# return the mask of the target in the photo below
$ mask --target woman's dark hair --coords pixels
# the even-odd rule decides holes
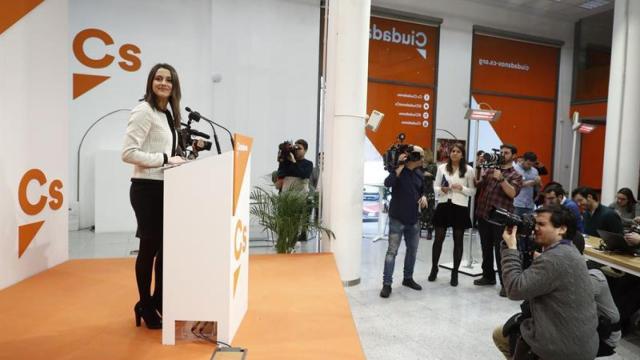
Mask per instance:
[[[635,208],[635,206],[637,202],[635,198],[631,189],[624,187],[626,188],[622,188],[616,193],[621,194],[623,194],[627,199],[626,211],[634,213],[633,212]]]
[[[164,63],[159,63],[152,67],[148,75],[145,95],[143,99],[154,109],[160,111],[164,111],[158,107],[157,97],[153,91],[153,81],[158,70],[164,68],[170,72],[172,85],[172,90],[168,100],[172,110],[174,123],[174,127],[178,130],[181,126],[180,104],[181,94],[180,84],[177,72],[171,65]]]
[[[462,154],[462,156],[459,163],[459,176],[460,178],[464,178],[467,169],[466,168],[466,153],[464,145],[461,143],[455,143],[451,146],[450,151],[454,148],[457,148]],[[451,175],[453,174],[453,169],[451,157],[449,156],[446,167],[447,172]]]

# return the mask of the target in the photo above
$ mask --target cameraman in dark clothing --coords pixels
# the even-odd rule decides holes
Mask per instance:
[[[389,243],[386,255],[383,276],[383,287],[380,293],[381,297],[386,298],[390,297],[392,280],[396,257],[403,235],[406,245],[406,252],[404,262],[404,278],[402,284],[415,290],[419,290],[423,288],[413,280],[413,275],[419,239],[420,225],[418,221],[419,209],[427,207],[427,200],[423,193],[423,175],[420,169],[423,164],[424,150],[417,146],[412,146],[407,153],[399,154],[398,161],[399,166],[391,172],[384,182],[384,186],[392,188],[392,197],[389,210]]]
[[[494,266],[494,252],[500,282],[502,286],[501,258],[499,245],[502,239],[502,234],[504,227],[493,224],[488,221],[489,215],[493,207],[501,208],[510,212],[514,211],[513,199],[517,196],[522,185],[522,177],[513,167],[514,156],[517,152],[515,145],[503,144],[500,148],[500,155],[499,168],[488,169],[478,182],[476,186],[480,195],[477,199],[476,213],[478,230],[480,235],[483,261],[482,266],[483,274],[482,278],[475,280],[473,285],[496,285]],[[501,287],[500,296],[505,297],[505,290]],[[477,175],[481,172],[478,168]]]
[[[279,166],[277,171],[278,177],[278,183],[280,183],[280,187],[276,186],[280,191],[295,190],[309,192],[309,182],[313,169],[313,163],[304,157],[308,149],[308,144],[304,139],[299,139],[292,145],[288,145],[282,144],[278,155]],[[285,145],[283,150],[282,145]]]

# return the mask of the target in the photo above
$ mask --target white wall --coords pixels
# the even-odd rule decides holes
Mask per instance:
[[[456,0],[374,0],[372,5],[427,16],[442,18],[438,67],[438,89],[436,109],[436,128],[450,130],[458,139],[467,139],[468,123],[464,116],[469,99],[473,26],[477,25],[529,35],[549,38],[564,41],[561,53],[557,118],[554,178],[568,185],[571,144],[569,109],[571,90],[574,24],[544,17],[529,15],[519,12],[510,11],[503,8]],[[450,138],[445,132],[436,131],[436,137]]]
[[[99,117],[115,109],[134,107],[144,91],[148,69],[157,62],[168,62],[177,68],[182,86],[183,106],[189,106],[236,132],[255,137],[251,185],[264,184],[263,176],[276,168],[277,145],[284,140],[306,139],[310,145],[308,158],[315,160],[319,23],[319,2],[310,0],[278,0],[244,1],[222,0],[156,1],[146,0],[133,3],[128,1],[70,0],[70,42],[79,31],[88,28],[98,28],[108,32],[116,41],[109,49],[117,58],[117,48],[123,43],[133,43],[141,48],[142,69],[127,73],[114,64],[103,70],[90,69],[80,63],[70,51],[69,56],[72,72],[112,76],[109,80],[71,102],[71,119],[69,159],[70,163],[70,191],[75,201],[76,181],[76,152],[83,133]],[[80,228],[94,225],[94,160],[97,151],[120,149],[128,116],[127,112],[120,112],[103,120],[91,130],[84,142],[81,159]],[[104,54],[104,45],[98,41],[86,42],[85,49],[89,55],[98,58]],[[230,150],[229,140],[225,133],[218,130],[222,151]],[[112,196],[128,197],[128,188],[119,188]],[[211,133],[209,126],[197,125],[198,130]],[[217,84],[212,81],[213,73],[223,77]]]
[[[182,107],[188,106],[198,110],[203,114],[211,113],[213,84],[210,71],[211,53],[211,0],[187,0],[178,2],[169,0],[142,0],[134,2],[123,0],[104,1],[96,0],[70,0],[69,5],[69,42],[73,41],[77,33],[88,28],[98,28],[110,34],[116,43],[108,47],[98,40],[90,40],[85,43],[85,50],[90,57],[99,58],[107,52],[116,57],[115,61],[106,69],[91,69],[79,62],[68,46],[72,73],[79,73],[111,76],[111,78],[83,95],[71,101],[71,115],[69,135],[70,191],[74,201],[76,197],[76,153],[82,136],[92,123],[102,116],[116,109],[129,109],[135,106],[144,93],[148,71],[156,63],[165,62],[174,66],[179,74],[183,96]],[[80,228],[94,225],[94,162],[97,150],[121,150],[129,112],[120,112],[104,119],[89,132],[82,147],[80,176]],[[134,72],[123,71],[118,65],[118,48],[126,43],[132,43],[140,48],[141,68]],[[109,196],[128,197],[128,184],[125,188],[119,187]],[[197,129],[209,133],[211,129],[198,124]],[[187,114],[182,110],[183,118]]]
[[[251,186],[265,184],[265,176],[277,168],[276,156],[278,144],[285,140],[306,139],[310,146],[306,157],[315,162],[316,145],[315,140],[316,132],[320,14],[319,1],[311,0],[213,0],[212,26],[213,72],[222,74],[222,81],[214,86],[213,113],[216,119],[230,126],[234,131],[254,137]]]
[[[49,0],[42,3],[0,35],[0,66],[2,70],[2,79],[0,83],[0,125],[4,129],[0,133],[3,155],[0,164],[0,289],[62,262],[68,258],[67,203],[69,198],[67,153],[68,143],[68,97],[70,93],[68,64],[67,60],[68,4],[66,0]],[[23,176],[29,169],[40,169],[47,179],[41,186],[36,180],[28,182],[26,193],[28,203],[35,204],[44,196],[47,202],[42,209],[31,215],[27,214],[19,202],[19,185]],[[19,236],[18,227],[44,221],[24,253],[19,257],[18,250]],[[54,179],[62,182],[62,203],[58,207],[59,202],[51,198],[49,188]],[[54,200],[54,206],[49,206],[48,202]]]

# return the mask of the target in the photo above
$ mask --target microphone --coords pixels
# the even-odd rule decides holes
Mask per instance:
[[[193,129],[189,129],[189,133],[192,135],[198,136],[204,138],[204,139],[208,139],[211,137],[207,134]]]
[[[217,137],[214,127],[212,126],[215,125],[221,128],[226,131],[229,135],[230,140],[232,148],[233,149],[235,149],[235,143],[233,139],[233,137],[230,131],[225,127],[203,116],[199,113],[197,111],[193,111],[190,107],[185,107],[185,111],[189,112],[189,118],[190,119],[197,122],[201,119],[209,123],[212,127],[214,134],[214,138],[216,142],[218,148]],[[218,153],[220,154],[220,152],[218,149]]]

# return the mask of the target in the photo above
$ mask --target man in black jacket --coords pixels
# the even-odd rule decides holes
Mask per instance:
[[[286,157],[279,156],[278,176],[282,181],[281,191],[294,190],[309,191],[309,182],[313,169],[313,163],[304,157],[308,149],[308,143],[302,139],[298,139],[293,145],[291,150]]]
[[[415,290],[419,290],[423,288],[413,280],[413,275],[419,239],[420,227],[418,220],[419,214],[419,208],[427,207],[427,200],[423,193],[423,175],[420,169],[423,164],[424,150],[417,146],[413,146],[408,153],[401,154],[398,159],[399,165],[384,181],[384,186],[392,188],[392,197],[389,210],[389,243],[386,255],[383,276],[383,287],[380,293],[380,297],[389,298],[391,291],[392,279],[397,252],[403,236],[406,244],[406,252],[404,262],[404,279],[402,284]]]

